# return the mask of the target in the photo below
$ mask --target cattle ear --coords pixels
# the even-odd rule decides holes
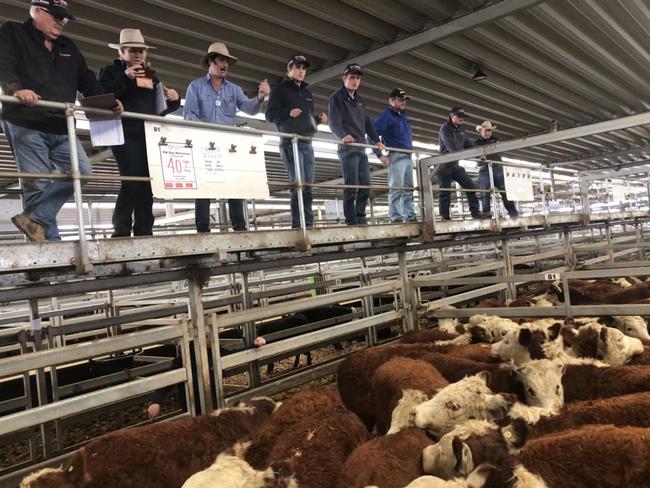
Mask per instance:
[[[462,441],[459,437],[455,437],[452,441],[452,449],[456,460],[456,464],[454,470],[463,476],[466,476],[473,471],[474,467],[472,452],[468,445]]]
[[[487,371],[481,371],[476,375],[479,379],[483,380],[487,387],[488,384],[491,379],[491,374]]]
[[[502,393],[500,394],[494,395],[487,401],[487,409],[488,417],[498,425],[506,425],[509,420],[508,413],[517,400],[516,394]]]
[[[468,331],[470,335],[472,343],[486,343],[491,342],[491,338],[488,337],[486,330],[481,326],[475,325],[470,327],[469,327]]]
[[[604,325],[609,327],[613,327],[615,325],[615,321],[613,317],[611,316],[603,316],[598,319],[598,322]]]
[[[605,325],[605,327],[602,327],[599,334],[600,339],[604,342],[608,341],[607,340],[608,333],[608,329]]]
[[[496,467],[493,464],[483,463],[473,470],[470,475],[467,479],[467,486],[473,488],[483,488],[489,479],[492,474],[496,471]]]
[[[518,340],[519,344],[523,346],[527,346],[531,343],[532,339],[532,331],[529,329],[524,328],[520,329],[518,336],[519,334]]]
[[[565,326],[560,329],[560,333],[562,337],[565,347],[571,347],[573,344],[573,342],[577,335],[577,331],[573,327],[569,326]]]
[[[562,328],[562,324],[558,322],[549,327],[547,331],[547,335],[548,339],[552,341],[556,339],[559,336],[561,328]]]

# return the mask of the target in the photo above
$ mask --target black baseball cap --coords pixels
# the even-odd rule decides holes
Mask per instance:
[[[465,117],[465,113],[464,108],[460,107],[452,107],[450,110],[450,115],[454,115],[462,117]]]
[[[389,97],[392,98],[398,98],[404,100],[410,100],[411,98],[404,90],[398,87],[395,87],[391,92]]]
[[[294,55],[288,62],[288,66],[301,65],[302,65],[306,68],[310,68],[310,64],[305,56],[301,55]]]
[[[75,20],[75,17],[66,10],[68,6],[67,1],[63,0],[32,0],[31,5],[40,7],[48,11],[53,14],[61,17],[65,19]]]
[[[363,73],[361,66],[355,63],[353,64],[348,64],[345,69],[343,73],[343,75],[356,74],[361,75],[362,77]]]

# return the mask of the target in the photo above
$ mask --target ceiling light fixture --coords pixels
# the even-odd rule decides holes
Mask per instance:
[[[472,76],[473,81],[481,81],[486,79],[487,75],[482,71],[481,67],[477,64],[476,63],[473,67],[474,73],[473,78]]]

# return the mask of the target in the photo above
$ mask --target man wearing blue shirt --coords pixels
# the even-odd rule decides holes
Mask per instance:
[[[332,132],[340,142],[337,150],[339,159],[341,163],[344,181],[346,185],[357,185],[370,186],[369,162],[364,148],[347,145],[351,143],[367,143],[366,135],[382,151],[385,146],[380,142],[371,120],[365,109],[365,102],[357,91],[361,83],[362,69],[358,64],[351,64],[345,67],[343,75],[343,86],[329,97],[329,125]],[[345,221],[347,225],[366,225],[367,221],[365,211],[370,192],[368,188],[348,188],[343,191]]]
[[[374,126],[378,134],[389,148],[412,150],[412,131],[409,119],[405,111],[406,103],[410,98],[402,88],[396,88],[391,91],[389,98],[389,106],[378,117],[375,121]],[[413,171],[411,154],[397,151],[390,151],[388,156],[380,156],[383,165],[388,167],[388,179],[390,187],[413,187]],[[389,201],[389,217],[392,223],[403,222],[401,221],[413,222],[417,221],[413,203],[413,190],[397,189],[390,188],[388,197]]]
[[[187,90],[183,115],[186,120],[197,120],[217,124],[235,126],[237,109],[253,116],[259,112],[264,98],[270,93],[270,87],[266,79],[261,81],[258,86],[258,97],[249,99],[244,93],[240,86],[227,80],[226,76],[230,65],[236,63],[239,59],[230,55],[226,45],[216,41],[209,47],[208,52],[201,60],[201,65],[208,69],[208,73],[204,76],[191,82]],[[246,230],[245,205],[245,200],[237,199],[228,199],[229,215],[234,231]],[[198,232],[209,232],[210,212],[210,199],[197,199],[195,203],[195,224]]]

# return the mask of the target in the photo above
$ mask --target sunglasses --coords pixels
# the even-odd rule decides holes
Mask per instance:
[[[54,19],[57,23],[61,23],[63,26],[67,25],[70,20],[68,17],[62,16],[63,15],[53,13],[48,10],[44,8],[39,7],[39,11],[40,10],[46,13]]]

